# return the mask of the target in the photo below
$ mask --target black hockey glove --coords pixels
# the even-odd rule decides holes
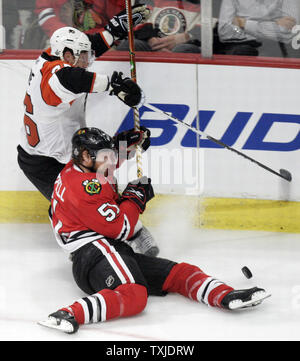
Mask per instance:
[[[134,181],[130,182],[129,182],[127,186],[123,192],[121,197],[121,201],[125,200],[129,200],[135,202],[135,203],[138,207],[140,211],[140,213],[143,213],[145,209],[146,205],[147,202],[151,200],[154,196],[154,193],[153,188],[151,184],[151,179],[146,177],[147,176],[143,176],[143,177]]]
[[[127,155],[127,159],[131,158],[134,154],[133,152],[137,144],[141,147],[143,152],[149,148],[150,144],[150,137],[151,133],[150,130],[143,126],[141,126],[139,131],[132,129],[124,131],[120,133],[113,137],[115,144],[116,149],[120,152],[126,151]]]
[[[126,38],[128,36],[128,32],[127,15],[126,10],[123,10],[112,18],[105,27],[106,30],[110,32],[113,36],[115,40],[122,39]],[[132,8],[132,13],[133,27],[134,27],[141,23],[149,18],[150,14],[150,9],[145,5],[134,5]]]
[[[111,77],[110,83],[108,91],[109,91],[109,95],[114,95],[116,96],[127,105],[131,107],[136,107],[138,108],[142,106],[145,100],[144,94],[142,90],[134,81],[127,77],[122,78],[123,73],[115,71]]]

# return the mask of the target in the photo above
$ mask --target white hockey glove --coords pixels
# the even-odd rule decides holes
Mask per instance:
[[[145,101],[145,97],[143,92],[141,88],[132,80],[128,77],[122,78],[123,73],[115,71],[111,77],[110,83],[108,91],[109,91],[109,95],[114,95],[116,96],[127,105],[131,107],[135,107],[139,108],[143,105]]]
[[[110,32],[113,36],[115,40],[122,39],[126,38],[128,36],[128,32],[127,15],[126,10],[123,10],[112,18],[105,27],[106,30]],[[148,19],[150,15],[150,9],[145,5],[134,5],[132,8],[132,13],[133,27],[134,27]]]

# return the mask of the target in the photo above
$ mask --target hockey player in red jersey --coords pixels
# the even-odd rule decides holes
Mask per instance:
[[[142,312],[146,306],[148,295],[160,296],[175,292],[207,305],[231,310],[260,304],[268,295],[265,290],[257,287],[243,290],[235,290],[230,286],[208,275],[198,267],[187,263],[177,263],[170,260],[136,253],[128,245],[135,236],[139,215],[145,211],[146,205],[155,195],[149,178],[143,177],[128,184],[120,197],[115,188],[112,171],[116,163],[121,160],[116,154],[121,151],[118,142],[105,133],[96,128],[83,128],[75,133],[72,140],[73,149],[72,158],[59,175],[55,183],[51,206],[51,222],[58,244],[66,251],[70,253],[73,264],[73,274],[77,285],[88,295],[49,315],[45,321],[39,321],[41,325],[60,330],[67,333],[75,333],[81,324],[106,321],[114,318],[131,316]],[[142,147],[144,143],[141,134],[137,140]]]
[[[103,29],[92,35],[87,35],[73,27],[64,27],[55,31],[50,40],[51,47],[42,53],[34,64],[29,77],[29,83],[24,100],[25,111],[20,143],[18,147],[18,164],[32,184],[50,201],[53,190],[54,183],[59,173],[71,158],[71,138],[76,129],[85,126],[85,110],[86,98],[89,93],[105,93],[116,96],[130,107],[138,107],[142,104],[144,99],[142,91],[137,84],[128,78],[124,78],[121,73],[115,72],[111,75],[92,72],[87,69],[93,60],[94,54],[97,58],[111,47],[115,40],[125,38],[128,34],[126,25],[127,17],[123,11],[113,17]],[[158,251],[155,241],[146,228],[142,226],[141,231],[145,240],[140,244],[139,251],[156,255]],[[133,22],[137,24],[149,17],[149,9],[145,6],[133,6]]]

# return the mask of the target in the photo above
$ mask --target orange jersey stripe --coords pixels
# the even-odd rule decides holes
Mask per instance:
[[[62,103],[62,99],[58,97],[52,89],[49,84],[49,81],[53,74],[57,71],[64,67],[64,62],[60,60],[56,60],[58,61],[45,62],[42,69],[41,70],[42,78],[40,87],[41,89],[41,94],[43,99],[46,103],[47,104],[53,106],[57,106]]]
[[[96,73],[94,73],[92,82],[91,86],[90,93],[93,92],[94,85],[96,77]]]
[[[99,33],[104,42],[106,46],[110,49],[111,47],[107,42],[107,40],[106,40],[104,35],[103,35],[102,31],[99,31]]]

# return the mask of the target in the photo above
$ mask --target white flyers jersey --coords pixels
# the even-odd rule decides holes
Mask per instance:
[[[74,67],[56,57],[49,55],[49,52],[44,52],[35,62],[30,75],[29,82],[24,101],[25,108],[24,123],[21,133],[21,140],[20,144],[25,151],[32,155],[40,155],[54,158],[61,163],[65,164],[71,159],[71,139],[76,130],[85,126],[85,103],[88,92],[89,93],[94,91],[95,80],[98,88],[96,91],[104,91],[108,84],[108,78],[78,67]]]

